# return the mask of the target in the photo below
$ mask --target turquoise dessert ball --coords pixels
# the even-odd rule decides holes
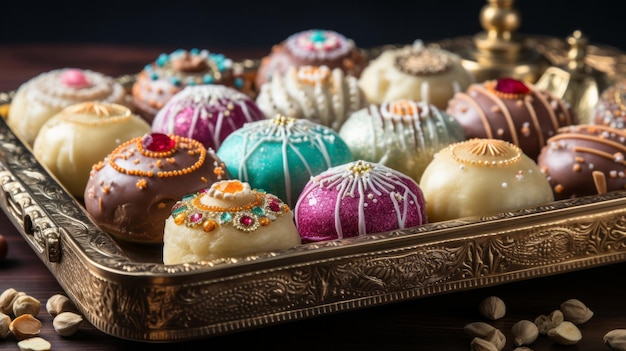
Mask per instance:
[[[219,147],[217,154],[233,177],[250,184],[253,188],[261,189],[276,195],[291,207],[294,206],[301,192],[311,177],[332,167],[354,161],[349,147],[333,129],[306,119],[289,118],[281,115],[271,119],[262,120],[248,123],[228,136]]]

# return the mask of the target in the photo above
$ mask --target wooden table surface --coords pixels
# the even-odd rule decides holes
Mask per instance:
[[[501,297],[507,305],[506,317],[491,323],[507,336],[506,350],[514,350],[510,328],[516,322],[522,319],[534,320],[539,315],[549,313],[558,308],[563,301],[573,298],[579,299],[595,312],[592,319],[579,327],[584,337],[577,345],[559,346],[543,336],[530,346],[534,350],[611,350],[603,342],[603,336],[612,329],[626,328],[626,286],[625,282],[626,262],[495,286],[433,296],[382,306],[346,312],[221,336],[177,343],[148,344],[152,350],[167,350],[176,348],[192,350],[226,347],[236,349],[253,345],[262,349],[287,350],[469,350],[471,338],[462,329],[469,322],[486,321],[478,312],[478,304],[483,298],[493,295]],[[106,45],[8,45],[0,46],[0,91],[14,90],[23,82],[41,72],[56,68],[71,67],[87,68],[111,75],[119,75],[137,72],[160,53],[178,48],[137,47]],[[135,350],[147,344],[122,340],[103,333],[85,321],[76,335],[67,338],[57,335],[52,326],[52,317],[45,311],[45,302],[51,295],[63,292],[53,276],[3,213],[0,213],[0,232],[8,242],[8,256],[0,262],[0,292],[10,287],[25,292],[43,302],[39,317],[43,324],[41,336],[50,341],[54,350]],[[236,59],[264,54],[264,50],[224,50],[222,52]],[[0,342],[0,350],[18,350],[15,338],[11,336]]]

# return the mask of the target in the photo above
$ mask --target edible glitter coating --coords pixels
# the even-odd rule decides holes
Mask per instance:
[[[474,138],[452,144],[436,153],[433,160],[426,168],[419,182],[426,201],[426,212],[430,222],[436,222],[474,216],[491,216],[498,213],[536,206],[554,201],[554,197],[547,179],[535,162],[522,152],[520,148],[509,142],[499,139]]]
[[[337,68],[341,69],[344,73],[358,78],[368,62],[367,57],[363,51],[355,45],[354,41],[335,31],[319,29],[311,29],[292,34],[282,42],[273,46],[271,52],[263,58],[260,63],[255,83],[258,90],[276,74],[284,74],[289,67],[310,66],[319,66],[324,65],[332,69]]]
[[[240,128],[246,123],[265,119],[263,112],[259,109],[254,100],[247,95],[233,88],[222,85],[201,85],[197,86],[188,86],[172,97],[156,115],[152,123],[152,131],[168,134],[175,134],[200,141],[205,147],[217,150],[225,138],[235,130]]]
[[[32,145],[39,131],[45,122],[64,108],[74,104],[90,101],[105,101],[123,105],[129,105],[126,100],[126,93],[124,87],[113,78],[95,71],[73,68],[61,68],[42,73],[22,84],[18,89],[11,103],[7,119],[8,125],[28,143]]]
[[[598,103],[595,106],[592,113],[593,118],[590,124],[606,126],[622,129],[626,127],[626,79],[622,78],[610,86],[601,93]]]
[[[289,248],[301,243],[293,218],[292,210],[276,196],[261,190],[252,189],[248,183],[237,180],[223,180],[215,183],[210,187],[185,196],[173,206],[171,216],[167,218],[164,231],[163,260],[165,264],[172,264],[196,261],[204,261],[217,258],[236,257]]]
[[[77,198],[82,198],[92,166],[103,158],[124,141],[150,132],[150,126],[140,117],[132,113],[128,107],[103,101],[76,103],[65,108],[44,123],[33,144],[33,155],[53,173],[68,192]]]
[[[470,73],[464,68],[459,57],[451,52],[441,49],[423,45],[421,41],[417,41],[412,45],[408,45],[398,48],[385,50],[376,58],[370,61],[369,65],[364,69],[359,79],[359,84],[369,103],[380,104],[384,102],[406,99],[417,101],[423,101],[433,105],[445,111],[448,101],[458,92],[464,91],[474,80]]]
[[[547,177],[553,190],[556,199],[564,199],[592,195],[612,191],[626,189],[626,163],[624,159],[626,152],[626,131],[608,126],[592,125],[576,125],[560,128],[556,135],[550,138],[540,154],[537,162]]]
[[[332,69],[326,66],[303,66],[288,68],[284,74],[276,74],[271,81],[263,85],[255,101],[267,118],[272,118],[278,114],[298,118],[304,118],[331,128],[338,131],[350,114],[366,106],[367,102],[361,90],[358,85],[358,81],[355,77],[347,75],[338,68]]]
[[[132,88],[133,103],[140,113],[150,124],[158,111],[177,93],[187,86],[192,86],[208,84],[221,84],[236,88],[236,81],[233,69],[233,61],[222,54],[212,53],[207,50],[193,49],[189,50],[179,49],[168,54],[162,53],[156,60],[145,66],[139,74]]]
[[[307,120],[279,116],[274,118],[249,123],[234,132],[225,139],[217,152],[218,157],[224,161],[231,175],[235,178],[249,183],[252,187],[265,190],[277,196],[290,206],[294,205],[300,193],[310,178],[334,166],[352,161],[352,156],[349,148],[336,132],[325,126]]]
[[[421,174],[433,157],[434,153],[452,143],[465,140],[463,129],[455,119],[433,105],[422,102],[403,99],[397,101],[374,104],[353,113],[343,125],[339,132],[340,136],[350,148],[354,159],[360,159],[365,161],[379,163],[412,177],[415,181],[419,181]]]
[[[411,178],[399,172],[380,164],[359,160],[334,167],[312,178],[303,190],[294,209],[296,225],[303,242],[313,242],[347,238],[416,226],[427,223],[423,194],[417,183]]]
[[[218,180],[231,179],[228,171],[212,149],[207,149],[198,141],[174,135],[168,136],[175,141],[173,147],[157,151],[158,147],[146,146],[151,144],[146,138],[151,135],[145,135],[127,141],[116,148],[101,161],[93,166],[84,193],[84,200],[86,209],[101,228],[122,240],[140,243],[158,244],[162,243],[164,222],[169,215],[172,207],[183,195],[192,193],[209,186]],[[155,142],[162,142],[164,138],[151,138]]]
[[[473,84],[464,92],[456,94],[449,102],[446,112],[457,120],[462,126],[467,138],[490,138],[506,140],[520,147],[524,153],[535,161],[547,139],[555,134],[558,128],[578,123],[577,119],[571,110],[569,104],[550,93],[536,88],[532,84],[519,82],[527,87],[528,92],[522,93],[516,91],[500,91],[496,89],[497,80],[492,80]]]

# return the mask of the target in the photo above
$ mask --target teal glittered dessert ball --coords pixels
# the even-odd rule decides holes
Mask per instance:
[[[228,136],[219,147],[217,154],[224,163],[233,177],[250,184],[253,188],[262,189],[277,196],[291,207],[294,206],[300,193],[311,177],[317,175],[331,167],[347,163],[353,160],[349,147],[333,129],[306,119],[297,119],[279,115],[274,118],[248,123]]]

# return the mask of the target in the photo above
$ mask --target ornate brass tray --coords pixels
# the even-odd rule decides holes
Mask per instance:
[[[470,218],[429,224],[413,228],[315,244],[306,244],[288,250],[241,258],[175,265],[162,265],[160,250],[133,247],[117,242],[91,222],[85,210],[40,164],[30,151],[0,117],[0,206],[90,323],[107,334],[124,339],[149,342],[172,342],[213,336],[334,313],[434,295],[544,276],[626,261],[626,191],[555,202],[538,207],[503,213],[487,218]],[[618,50],[590,44],[587,59],[591,65],[611,75],[622,73],[624,59]],[[567,57],[567,45],[559,38],[529,38],[555,65]],[[449,48],[468,48],[468,38],[457,38],[439,44]],[[0,93],[0,105],[10,104],[12,93]]]

